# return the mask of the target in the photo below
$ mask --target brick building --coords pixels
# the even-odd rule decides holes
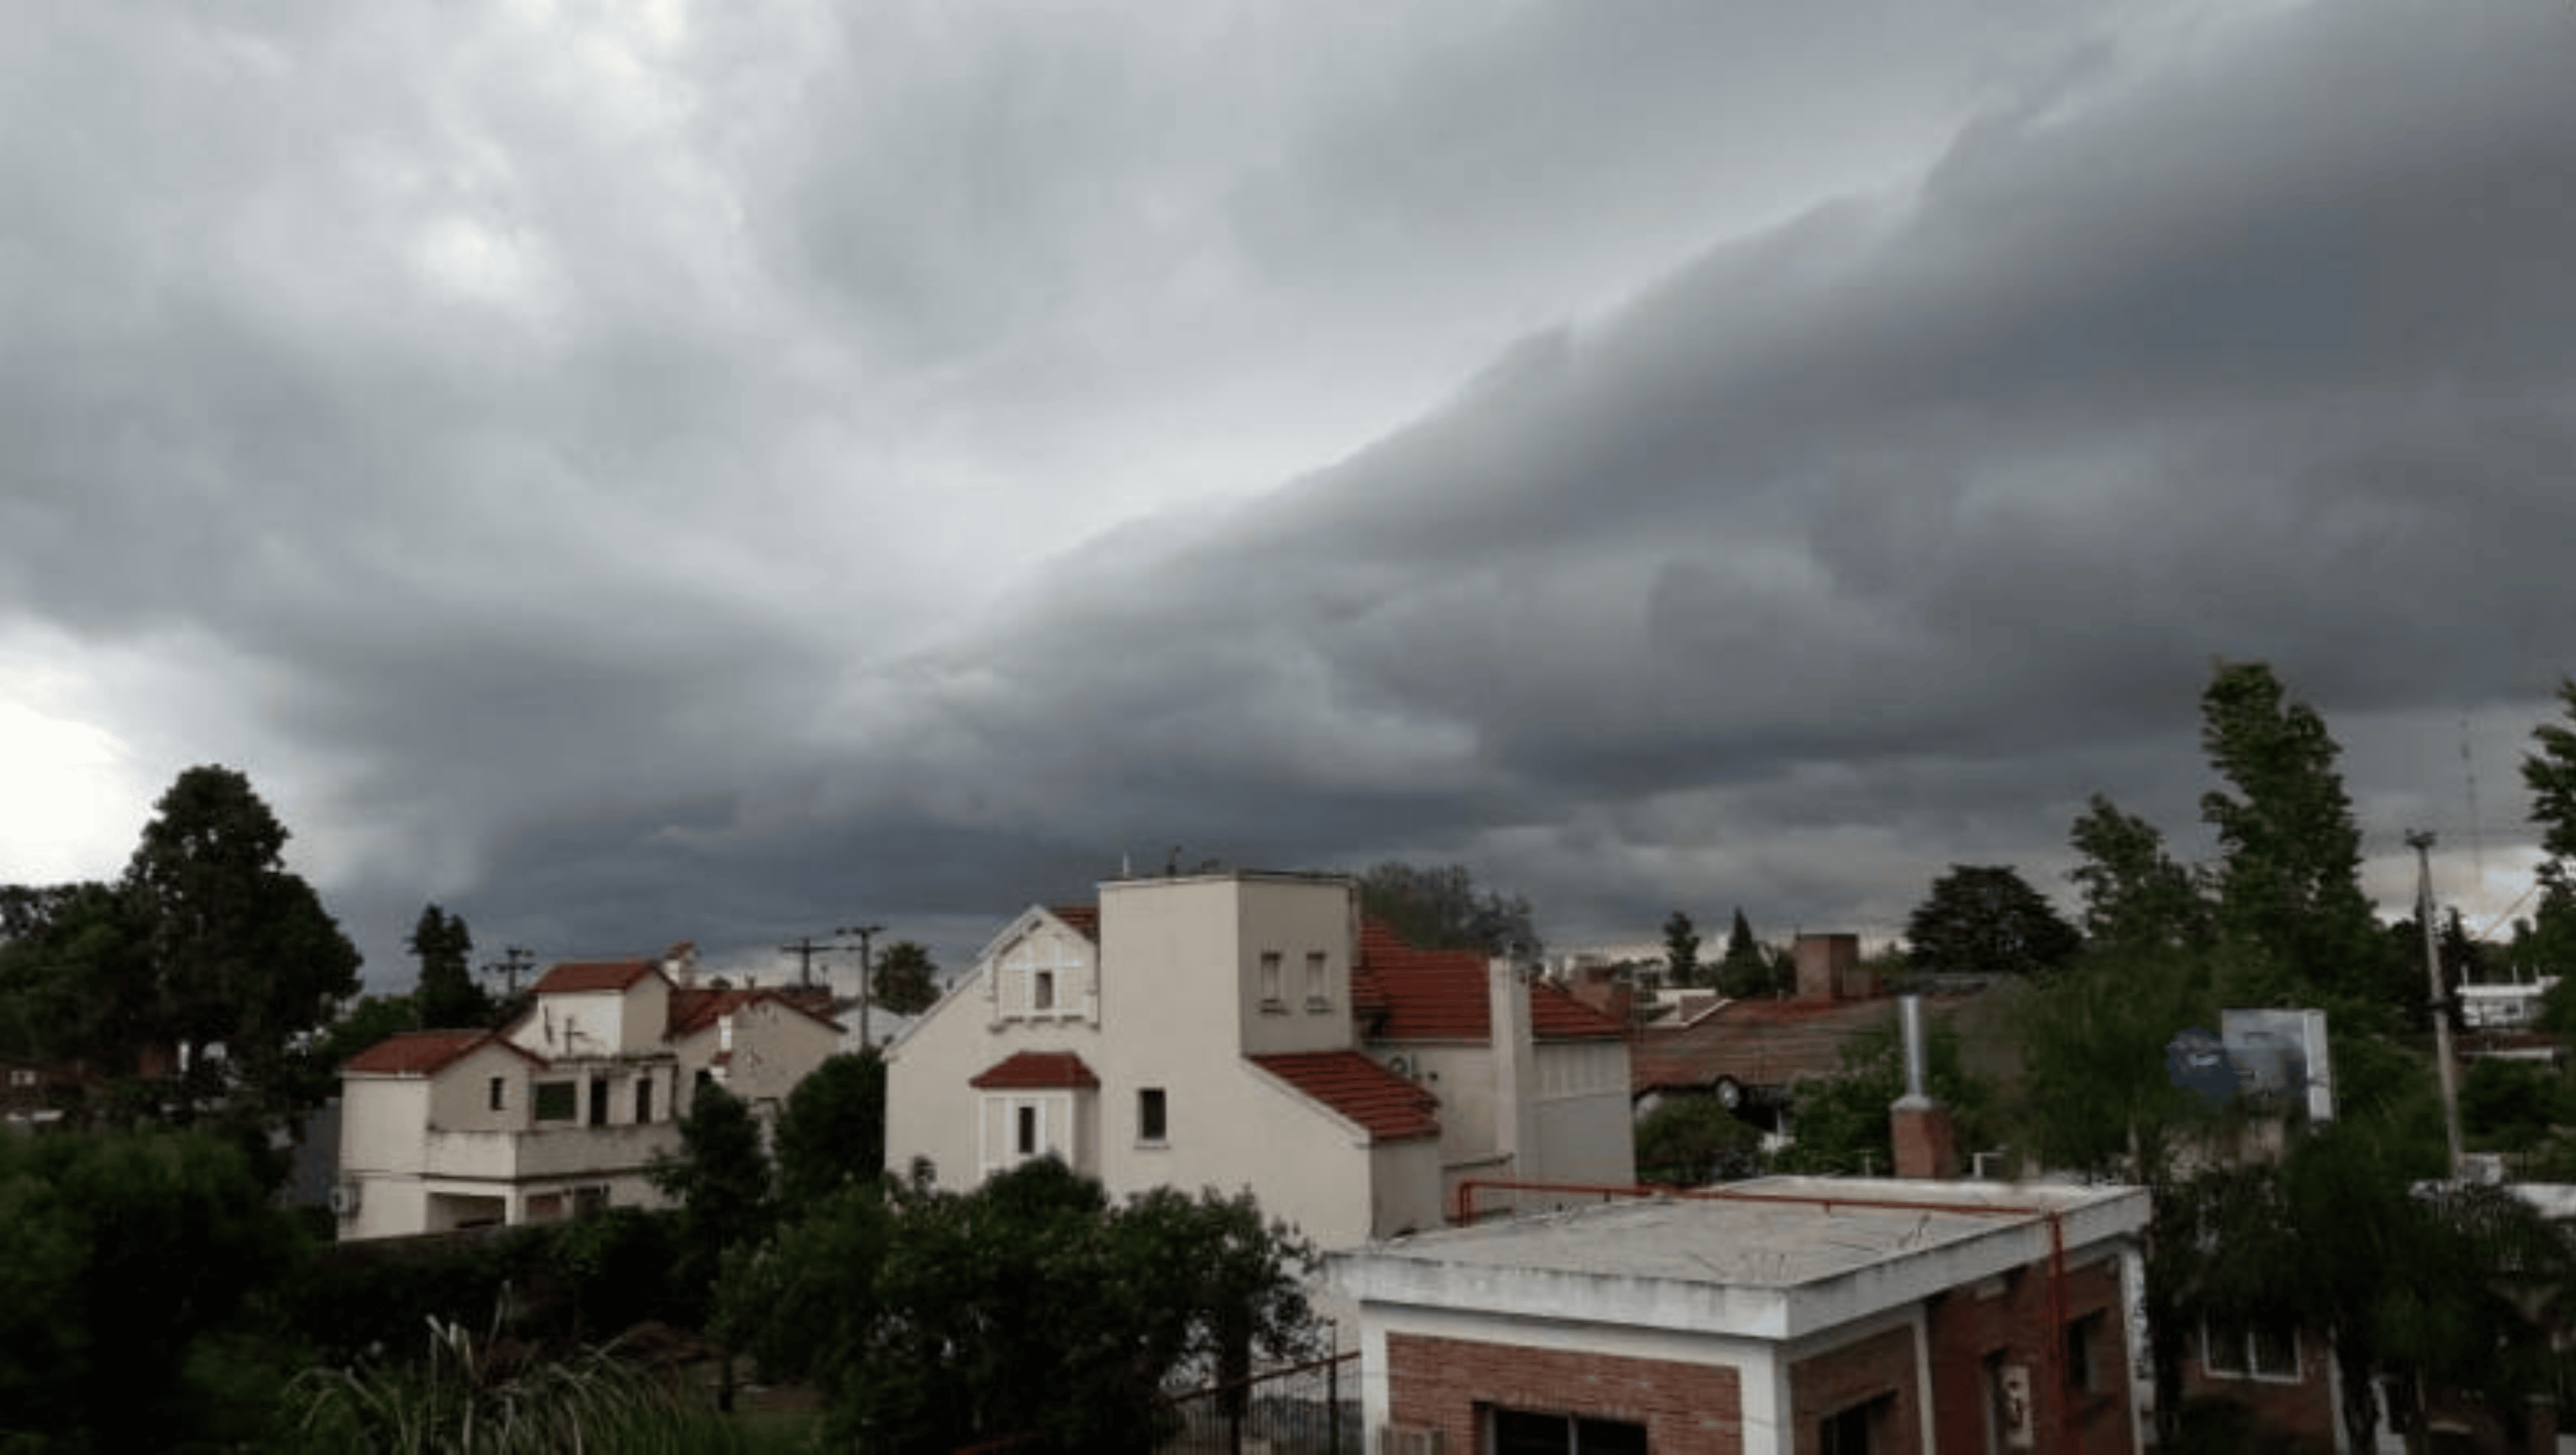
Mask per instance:
[[[1378,1448],[1427,1451],[1736,1452],[2136,1451],[2140,1438],[2127,1301],[2149,1203],[2143,1190],[1932,1181],[1772,1178],[1683,1197],[1632,1200],[1396,1240],[1332,1257],[1330,1277],[1360,1311],[1365,1415]]]

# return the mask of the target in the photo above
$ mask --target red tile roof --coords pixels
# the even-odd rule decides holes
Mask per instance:
[[[1257,1056],[1250,1058],[1256,1065],[1363,1128],[1374,1143],[1438,1136],[1437,1098],[1354,1050]]]
[[[1476,950],[1422,950],[1411,945],[1385,923],[1371,919],[1363,924],[1360,965],[1354,970],[1352,999],[1356,1010],[1384,1015],[1370,1039],[1381,1041],[1488,1044],[1492,1038],[1488,956]],[[1620,1039],[1625,1031],[1619,1022],[1586,1005],[1558,987],[1541,982],[1529,988],[1533,1038],[1540,1040]]]
[[[1896,1004],[1891,999],[1833,1002],[1764,1000],[1734,1001],[1687,1028],[1646,1027],[1630,1044],[1632,1092],[1709,1088],[1722,1076],[1746,1087],[1785,1088],[1801,1080],[1839,1073],[1841,1047],[1852,1035],[1894,1017]],[[1927,1007],[1940,1015],[1950,1008],[1932,1001]]]
[[[651,959],[558,962],[531,987],[532,993],[547,994],[624,990],[658,970],[659,961]]]
[[[1099,909],[1095,906],[1049,906],[1047,911],[1070,928],[1096,943],[1099,937]]]
[[[1077,1053],[1024,1051],[1010,1056],[970,1080],[970,1086],[982,1090],[1073,1089],[1098,1089],[1099,1080]]]
[[[747,989],[676,988],[669,995],[665,1039],[679,1040],[714,1026],[722,1016],[732,1013],[743,1005],[770,992]]]
[[[343,1063],[343,1071],[395,1075],[432,1075],[494,1037],[494,1032],[474,1030],[425,1030],[397,1034],[370,1047]]]

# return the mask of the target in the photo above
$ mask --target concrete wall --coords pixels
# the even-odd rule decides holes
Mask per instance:
[[[989,984],[1032,939],[1064,937],[1045,916],[1029,916],[992,946],[975,973],[983,982],[952,995],[890,1053],[889,1162],[900,1171],[915,1156],[929,1156],[942,1187],[971,1188],[987,1167],[988,1137],[1007,1132],[1008,1099],[985,1100],[970,1078],[1020,1051],[1069,1051],[1081,1056],[1101,1085],[1060,1110],[1075,1135],[1072,1164],[1100,1178],[1114,1197],[1161,1186],[1232,1193],[1251,1187],[1267,1214],[1285,1219],[1324,1246],[1353,1244],[1380,1230],[1438,1225],[1436,1168],[1414,1192],[1376,1194],[1379,1169],[1419,1174],[1438,1156],[1433,1144],[1374,1150],[1362,1132],[1246,1061],[1246,1055],[1352,1048],[1348,994],[1357,918],[1357,894],[1346,881],[1301,876],[1230,875],[1112,882],[1101,886],[1097,1016],[1031,1018],[1010,1013],[1018,992]],[[1139,1136],[1138,1095],[1150,1087],[1164,1092],[1167,1135],[1157,1143]],[[1281,956],[1279,1007],[1260,1006],[1261,954]],[[1325,954],[1323,1003],[1309,1007],[1305,955]]]

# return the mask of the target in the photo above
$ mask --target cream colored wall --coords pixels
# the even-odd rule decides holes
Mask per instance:
[[[1416,1082],[1439,1099],[1440,1153],[1445,1167],[1471,1169],[1478,1175],[1504,1175],[1497,1136],[1495,1058],[1489,1046],[1407,1044],[1374,1048],[1381,1063],[1393,1055],[1402,1055],[1412,1065]]]
[[[739,1098],[754,1103],[782,1103],[798,1082],[840,1049],[840,1034],[833,1028],[776,1002],[755,1002],[735,1012],[734,1050],[726,1086]]]
[[[1535,1049],[1538,1066],[1535,1124],[1538,1145],[1530,1162],[1533,1177],[1553,1181],[1626,1185],[1635,1183],[1634,1120],[1629,1097],[1629,1065],[1626,1044],[1616,1041],[1539,1043]]]
[[[1372,1149],[1364,1133],[1247,1062],[1246,1055],[1353,1048],[1348,982],[1357,934],[1357,896],[1347,881],[1289,876],[1229,876],[1118,881],[1101,885],[1097,959],[1084,939],[1083,966],[1098,984],[1097,1015],[1026,1018],[1013,955],[1031,937],[1066,935],[1044,915],[1032,915],[997,939],[974,974],[889,1052],[888,1166],[901,1172],[915,1156],[929,1156],[944,1188],[972,1187],[988,1160],[988,1136],[1007,1147],[1010,1097],[1051,1097],[1049,1132],[1070,1134],[1073,1163],[1101,1179],[1114,1198],[1161,1186],[1232,1193],[1250,1186],[1267,1215],[1286,1219],[1324,1247],[1354,1244],[1382,1231],[1439,1225],[1439,1147],[1432,1139]],[[1020,1051],[1072,1051],[1102,1083],[1088,1098],[1047,1091],[986,1097],[966,1083],[976,1074]],[[1137,1136],[1138,1092],[1153,1086],[1166,1093],[1167,1137],[1161,1145],[1144,1145]],[[1267,948],[1282,954],[1282,1014],[1263,1015],[1256,1002],[1259,955]],[[1326,1009],[1307,1011],[1304,956],[1311,949],[1326,953]],[[1380,1188],[1381,1178],[1400,1175],[1407,1186]]]
[[[416,1174],[423,1165],[423,1147],[429,1112],[430,1085],[422,1078],[351,1075],[343,1078],[340,1166],[343,1177]]]
[[[1534,1175],[1543,1180],[1628,1186],[1635,1184],[1634,1126],[1625,1092],[1542,1099],[1535,1112],[1539,1144]]]
[[[530,1127],[529,1063],[500,1045],[486,1045],[444,1068],[429,1084],[428,1126],[451,1130],[517,1131]],[[497,1113],[489,1108],[489,1082],[496,1075],[504,1079],[504,1107]]]
[[[1447,1210],[1442,1201],[1443,1187],[1441,1156],[1437,1139],[1425,1138],[1379,1144],[1372,1149],[1372,1236],[1384,1238],[1445,1227]]]
[[[888,1051],[887,1166],[898,1175],[907,1175],[915,1159],[929,1159],[938,1185],[954,1191],[972,1187],[977,1179],[979,1092],[968,1084],[970,1079],[1006,1055],[1003,1038],[990,1023],[991,1000],[976,977],[990,974],[991,965],[983,965]],[[1058,1030],[1013,1037],[1014,1050],[1034,1037],[1060,1042],[1072,1038]]]

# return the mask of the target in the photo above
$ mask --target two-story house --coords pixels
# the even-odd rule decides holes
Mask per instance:
[[[1634,1174],[1622,1027],[1503,960],[1415,951],[1363,920],[1356,881],[1337,875],[1231,872],[1107,881],[1094,907],[1029,909],[1002,931],[947,995],[889,1054],[888,1164],[898,1170],[925,1158],[937,1183],[960,1189],[1029,1158],[1054,1155],[1120,1195],[1156,1187],[1251,1189],[1264,1207],[1327,1247],[1441,1225],[1447,1192],[1462,1178],[1630,1183]]]
[[[536,982],[526,1011],[498,1030],[427,1030],[393,1036],[344,1063],[340,1170],[330,1198],[344,1240],[556,1219],[613,1205],[662,1206],[647,1174],[655,1159],[679,1151],[678,1121],[697,1086],[719,1083],[770,1115],[796,1083],[839,1048],[840,1027],[794,990],[698,987],[691,958],[681,946],[668,958],[564,962]]]

